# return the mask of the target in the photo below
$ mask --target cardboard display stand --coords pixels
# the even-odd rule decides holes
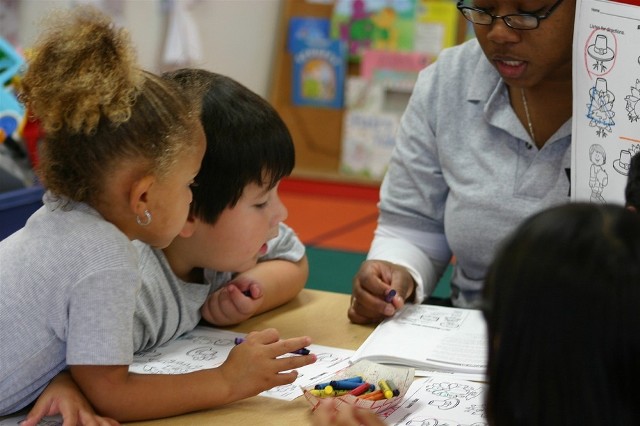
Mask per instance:
[[[330,18],[333,8],[333,3],[321,2],[314,2],[306,0],[285,0],[282,6],[276,52],[273,83],[271,87],[270,101],[279,113],[289,128],[295,145],[296,153],[296,174],[303,174],[316,173],[337,176],[339,168],[343,113],[342,109],[319,108],[293,105],[292,99],[293,57],[287,50],[287,32],[290,17],[311,17]]]

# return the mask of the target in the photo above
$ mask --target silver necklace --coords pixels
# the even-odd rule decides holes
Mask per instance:
[[[535,134],[533,128],[532,122],[530,116],[528,105],[525,94],[524,89],[521,89],[521,94],[525,112],[528,125],[529,132],[532,139],[535,143]]]

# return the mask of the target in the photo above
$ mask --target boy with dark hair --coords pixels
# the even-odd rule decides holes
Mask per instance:
[[[283,223],[288,212],[277,196],[279,180],[291,173],[295,162],[294,146],[288,129],[276,111],[266,100],[228,77],[200,69],[182,69],[162,76],[177,83],[193,99],[199,99],[201,104],[201,119],[207,139],[207,147],[200,171],[195,180],[191,210],[186,224],[181,232],[167,248],[160,250],[139,243],[140,263],[144,284],[137,304],[134,343],[137,350],[151,349],[194,328],[201,318],[216,326],[232,325],[291,300],[303,288],[308,276],[308,267],[304,247],[291,229]]]

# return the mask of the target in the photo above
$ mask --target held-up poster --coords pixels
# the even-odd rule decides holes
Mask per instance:
[[[611,1],[595,0],[577,0],[573,52],[573,123],[571,192],[573,200],[605,204],[624,204],[624,193],[631,157],[640,150],[640,6]]]

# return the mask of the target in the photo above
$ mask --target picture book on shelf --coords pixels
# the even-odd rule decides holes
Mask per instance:
[[[414,50],[426,53],[434,58],[438,56],[442,49],[453,46],[457,43],[458,31],[458,25],[460,16],[456,6],[456,2],[452,0],[418,0],[416,16],[416,21],[414,45]]]
[[[316,38],[297,40],[293,46],[293,74],[292,101],[294,105],[333,108],[343,108],[344,84],[346,72],[346,55],[344,43],[340,40]]]
[[[585,201],[600,204],[625,203],[624,191],[628,177],[631,157],[640,151],[640,52],[638,48],[640,41],[640,6],[611,1],[579,0],[576,6],[573,53],[573,98],[571,188],[571,196],[574,201]]]
[[[415,19],[416,0],[390,0],[386,1],[372,0],[336,0],[333,11],[331,22],[331,37],[345,41],[348,45],[348,51],[349,59],[356,62],[360,60],[363,51],[370,48],[383,50],[402,51],[411,51],[413,46]]]
[[[419,370],[430,370],[454,373],[464,373],[484,375],[487,365],[487,342],[486,323],[480,310],[454,308],[431,305],[408,305],[392,317],[387,319],[377,326],[372,333],[354,354],[352,362],[364,359],[377,363],[409,366]]]
[[[325,18],[309,17],[300,17],[294,16],[289,19],[289,23],[287,41],[287,49],[289,52],[293,52],[297,44],[303,40],[328,39],[330,35],[330,20]]]

